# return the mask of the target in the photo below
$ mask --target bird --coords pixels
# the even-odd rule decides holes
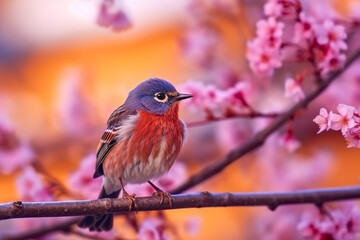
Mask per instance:
[[[102,187],[98,199],[105,198],[118,198],[120,191],[123,191],[123,197],[130,200],[129,211],[135,202],[135,195],[127,193],[124,187],[127,183],[136,184],[148,182],[156,191],[161,198],[160,205],[163,201],[164,196],[169,198],[169,202],[171,205],[171,196],[153,184],[151,180],[159,177],[166,173],[171,167],[179,154],[185,138],[186,126],[184,122],[179,119],[179,102],[192,97],[192,95],[178,92],[174,86],[168,81],[158,78],[150,78],[137,85],[134,89],[129,92],[128,96],[123,104],[112,112],[107,122],[107,127],[100,140],[96,153],[96,164],[93,178],[103,176]],[[89,228],[90,231],[110,231],[113,226],[113,214],[101,214],[97,216],[86,216],[77,224],[81,228]]]

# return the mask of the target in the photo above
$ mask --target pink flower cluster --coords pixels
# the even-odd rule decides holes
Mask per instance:
[[[121,0],[100,0],[99,9],[98,15],[96,20],[99,25],[104,27],[108,27],[115,31],[121,30],[130,26],[131,26],[130,20],[128,18],[124,11],[123,5],[123,1]]]
[[[171,233],[173,232],[171,226],[167,221],[168,220],[161,215],[157,217],[148,217],[143,220],[139,228],[138,237],[139,240],[161,240],[174,239]],[[199,229],[200,223],[200,219],[195,216],[186,220],[184,223],[184,227],[185,233],[187,233],[189,237],[193,238],[197,236]]]
[[[355,240],[359,236],[360,230],[360,212],[358,207],[355,202],[340,202],[342,203],[325,204],[321,210],[314,206],[283,206],[274,212],[263,212],[259,221],[252,224],[254,228],[250,239],[259,239],[276,240],[281,239],[304,240]]]
[[[308,58],[315,66],[317,71],[319,71],[323,76],[330,72],[338,69],[343,66],[346,58],[342,51],[347,50],[347,45],[345,41],[347,37],[347,34],[343,25],[334,23],[334,20],[328,18],[324,19],[316,19],[305,12],[300,12],[296,24],[295,22],[293,43],[298,44],[301,48],[298,50],[303,52],[306,48],[305,54],[298,52],[299,58]]]
[[[139,229],[139,234],[138,236],[139,240],[166,240],[171,239],[169,235],[165,232],[167,223],[163,220],[158,218],[146,218],[142,223]]]
[[[11,124],[3,118],[0,118],[0,173],[9,174],[18,169],[25,167],[34,161],[35,155],[30,145],[26,142],[18,138],[15,133],[15,130]]]
[[[216,55],[216,50],[220,44],[220,35],[215,27],[209,24],[198,23],[187,30],[185,35],[182,38],[180,43],[184,54],[187,58],[196,64],[200,66],[205,68],[209,68],[213,63],[214,59]]]
[[[355,204],[351,203],[343,203],[338,205],[339,206],[324,213],[316,214],[306,213],[308,214],[303,214],[302,218],[298,225],[298,228],[304,238],[309,239],[320,240],[324,239],[343,240],[347,240],[356,239],[356,237],[360,231],[360,212],[358,208]]]
[[[193,95],[194,96],[185,103],[185,104],[197,112],[201,112],[204,113],[207,119],[219,118],[226,117],[230,117],[242,113],[249,113],[250,108],[248,104],[247,99],[252,93],[252,89],[251,85],[247,82],[239,82],[234,86],[225,90],[221,90],[210,84],[208,85],[198,82],[188,82],[178,87],[183,91]]]
[[[95,167],[96,158],[95,154],[90,154],[81,160],[80,166],[69,178],[69,186],[76,192],[82,195],[84,199],[96,199],[98,196],[99,191],[100,193],[102,178],[93,179],[93,174]]]
[[[92,129],[96,128],[96,117],[94,117],[94,104],[89,96],[88,96],[86,87],[91,86],[90,80],[87,74],[83,69],[71,68],[65,70],[60,77],[58,89],[58,100],[56,108],[60,120],[59,123],[63,128],[64,131],[70,135],[83,135],[89,133]]]
[[[248,43],[247,57],[251,70],[257,75],[269,77],[273,75],[275,69],[281,67],[284,60],[289,57],[281,52],[286,47],[295,47],[297,50],[293,57],[298,61],[308,61],[312,63],[317,71],[324,75],[343,66],[346,58],[342,51],[348,50],[346,42],[347,34],[343,25],[336,23],[330,18],[323,18],[311,16],[303,8],[300,1],[296,0],[268,0],[264,7],[264,13],[267,18],[259,20],[256,25],[257,29],[257,34],[256,38]],[[285,18],[290,19],[295,23],[286,27],[286,32],[292,32],[292,39],[288,39],[284,34],[285,24],[280,20]]]
[[[303,79],[302,77],[297,77],[299,78],[287,78],[285,81],[285,97],[293,99],[296,103],[297,102],[305,98],[305,95],[302,88],[301,84]]]
[[[253,41],[248,42],[247,47],[247,52],[246,56],[249,62],[250,67],[253,72],[259,75],[268,77],[273,75],[274,69],[278,68],[282,66],[282,61],[280,51],[282,44],[282,39],[284,27],[284,23],[280,22],[274,17],[270,17],[267,19],[263,19],[257,22],[257,36]]]
[[[51,192],[49,188],[47,187],[46,186],[42,180],[40,175],[36,172],[34,168],[30,167],[25,167],[27,168],[24,168],[20,176],[17,178],[16,183],[16,188],[21,199],[21,200],[28,201],[50,201],[54,200],[54,197]]]
[[[269,0],[265,3],[264,8],[264,13],[266,16],[270,16],[278,18],[279,17],[283,17],[292,18],[296,17],[297,14],[301,7],[300,2],[299,0]]]
[[[350,148],[360,148],[360,113],[355,107],[343,104],[339,104],[337,108],[338,114],[331,111],[329,113],[326,108],[321,108],[319,115],[312,120],[318,125],[320,129],[319,129],[318,133],[331,129],[336,131],[341,130],[342,134],[347,142],[347,146]]]
[[[306,16],[303,11],[299,16],[299,22],[297,22],[295,36],[299,44],[304,44],[309,49],[312,60],[316,65],[318,70],[323,75],[336,70],[342,67],[346,59],[345,55],[342,52],[347,49],[347,45],[345,41],[347,37],[344,25],[336,24],[332,19],[326,19],[322,21],[315,21],[311,18]]]

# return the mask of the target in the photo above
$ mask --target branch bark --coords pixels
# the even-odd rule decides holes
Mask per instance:
[[[307,203],[312,204],[321,205],[325,202],[360,198],[360,187],[356,186],[351,187],[329,188],[313,190],[303,190],[288,192],[266,192],[244,193],[216,193],[204,192],[188,194],[172,195],[172,206],[166,197],[161,205],[160,198],[155,196],[147,197],[140,197],[135,199],[137,207],[132,209],[133,212],[143,211],[164,210],[189,208],[247,206],[266,206],[272,210],[281,205],[298,204],[303,204]],[[0,220],[15,218],[46,217],[76,216],[89,215],[96,215],[108,213],[124,213],[129,212],[129,201],[125,198],[114,199],[106,198],[107,199],[90,200],[68,201],[40,202],[22,202],[18,201],[12,203],[0,204]]]

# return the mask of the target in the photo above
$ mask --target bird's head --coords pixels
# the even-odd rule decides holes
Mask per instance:
[[[151,78],[137,85],[130,93],[123,106],[130,109],[139,110],[144,110],[150,113],[155,114],[161,115],[165,114],[170,107],[175,103],[179,101],[192,97],[192,95],[188,94],[184,94],[178,93],[174,86],[170,83],[162,79],[156,78]]]

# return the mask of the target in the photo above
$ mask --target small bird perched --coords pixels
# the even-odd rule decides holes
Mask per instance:
[[[134,195],[130,195],[125,191],[124,186],[129,183],[143,183],[147,181],[153,186],[161,198],[161,204],[164,196],[170,197],[170,194],[164,192],[151,183],[150,180],[159,177],[165,173],[170,169],[179,153],[185,136],[185,124],[178,117],[179,101],[192,97],[191,95],[178,93],[172,84],[164,80],[157,78],[151,78],[137,85],[129,94],[124,104],[115,110],[110,116],[107,122],[107,128],[104,133],[97,148],[95,173],[92,177],[97,178],[104,174],[102,188],[98,198],[117,198],[121,190],[123,191],[123,197],[127,198],[131,201],[130,208],[134,202]],[[107,214],[98,216],[87,216],[77,225],[82,228],[88,228],[92,231],[106,231],[111,230],[113,223],[113,214]]]

